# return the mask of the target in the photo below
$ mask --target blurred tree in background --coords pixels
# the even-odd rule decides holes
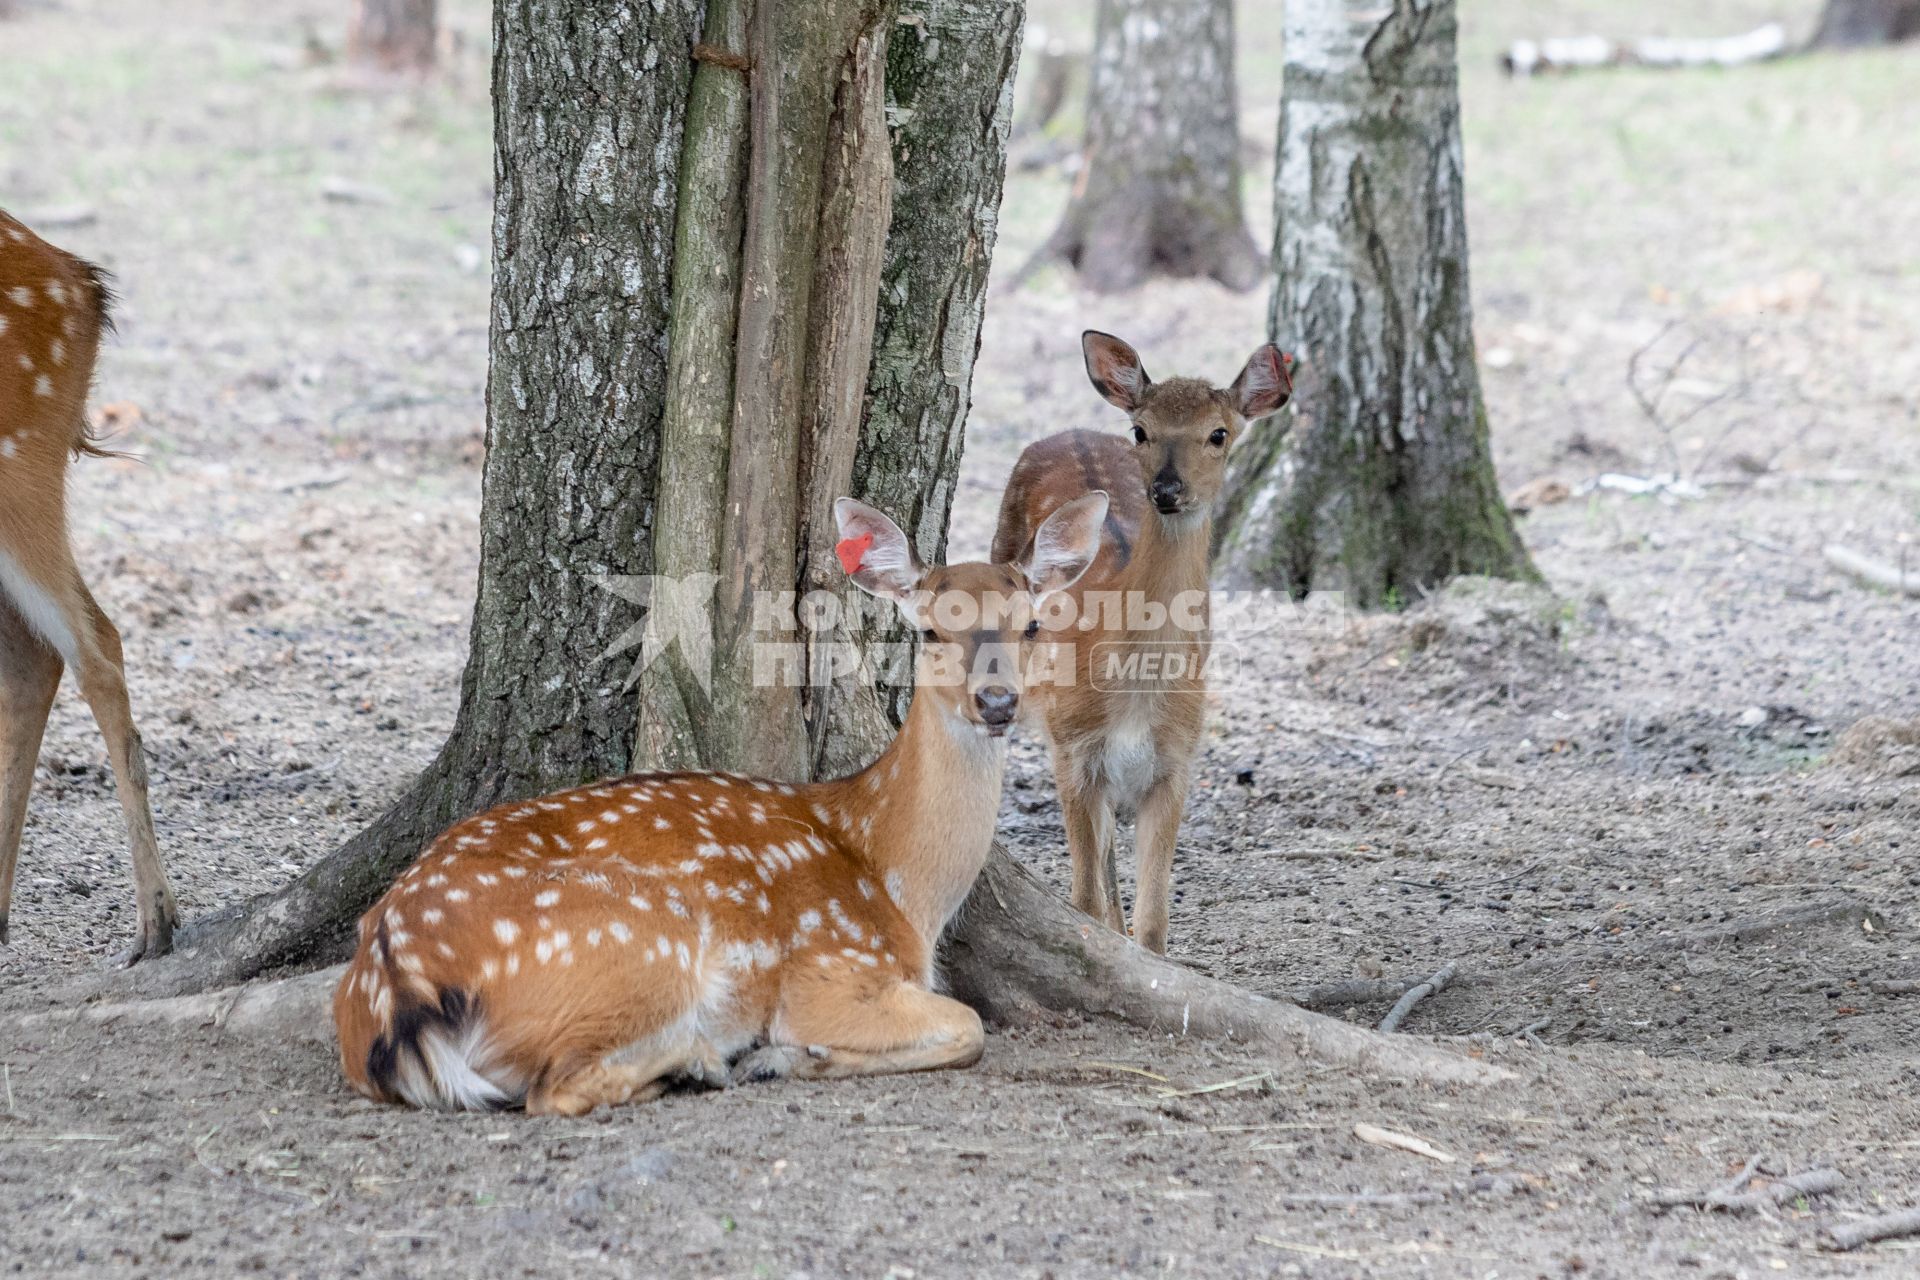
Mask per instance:
[[[1827,0],[1820,22],[1810,43],[1812,47],[1853,47],[1886,44],[1920,37],[1920,0]]]
[[[1345,0],[1287,0],[1285,32],[1286,63],[1275,187],[1274,287],[1268,328],[1275,343],[1298,354],[1294,415],[1260,423],[1238,450],[1219,522],[1219,568],[1226,581],[1288,590],[1340,589],[1361,608],[1409,601],[1453,574],[1536,577],[1496,486],[1472,333],[1453,0],[1396,0],[1390,9],[1357,10]]]
[[[437,56],[438,26],[437,0],[353,0],[346,44],[348,62],[359,68],[390,76],[424,76],[433,70]]]
[[[1035,260],[1058,260],[1074,268],[1087,285],[1104,293],[1135,287],[1155,273],[1181,277],[1204,276],[1241,291],[1259,284],[1265,267],[1246,226],[1242,205],[1232,0],[1099,0],[1082,169],[1062,222]]]

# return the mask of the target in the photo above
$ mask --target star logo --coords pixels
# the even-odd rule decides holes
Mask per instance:
[[[638,646],[640,652],[622,688],[632,690],[644,671],[669,647],[678,644],[683,662],[704,692],[710,692],[713,641],[711,602],[720,574],[698,573],[679,578],[657,575],[596,575],[592,579],[596,586],[645,609],[645,616],[625,629],[601,656],[603,662]]]

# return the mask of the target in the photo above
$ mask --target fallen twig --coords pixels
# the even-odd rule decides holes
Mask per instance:
[[[1437,1203],[1447,1198],[1443,1193],[1430,1191],[1404,1193],[1367,1193],[1345,1194],[1310,1193],[1282,1193],[1276,1198],[1280,1204],[1291,1207],[1413,1207]]]
[[[1261,1072],[1255,1074],[1188,1089],[1161,1087],[1155,1090],[1162,1098],[1184,1098],[1225,1091],[1259,1084],[1272,1080],[1273,1072]]]
[[[1753,1191],[1741,1191],[1758,1172],[1760,1157],[1747,1161],[1739,1175],[1718,1187],[1704,1191],[1690,1192],[1667,1190],[1655,1193],[1653,1203],[1659,1208],[1682,1207],[1731,1213],[1745,1213],[1780,1205],[1801,1197],[1826,1194],[1845,1184],[1846,1176],[1833,1169],[1817,1169],[1769,1180],[1768,1185]]]
[[[1892,996],[1920,994],[1920,980],[1883,980],[1870,983],[1870,990],[1875,994]]]
[[[1356,979],[1320,985],[1292,995],[1275,992],[1273,998],[1284,998],[1303,1008],[1317,1010],[1375,1002],[1396,1000],[1421,982],[1418,978],[1396,979]]]
[[[1378,1026],[1378,1030],[1384,1034],[1394,1032],[1420,1001],[1444,989],[1453,978],[1455,969],[1454,962],[1449,961],[1422,983],[1403,994]]]
[[[1871,559],[1843,545],[1831,544],[1824,548],[1824,557],[1831,565],[1859,581],[1899,594],[1920,598],[1920,576],[1908,576],[1899,569]]]
[[[1443,1163],[1455,1163],[1457,1157],[1416,1136],[1389,1130],[1363,1122],[1355,1124],[1353,1131],[1356,1137],[1369,1144],[1418,1155]]]
[[[1865,1244],[1887,1239],[1920,1234],[1920,1207],[1894,1212],[1830,1228],[1829,1235],[1834,1247],[1843,1250],[1853,1250]]]
[[[1325,847],[1287,850],[1279,849],[1264,850],[1252,856],[1260,858],[1301,861],[1332,860],[1383,861],[1387,859],[1387,854],[1373,850],[1363,850],[1346,847]]]

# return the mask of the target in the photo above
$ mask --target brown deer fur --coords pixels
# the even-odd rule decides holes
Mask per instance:
[[[87,590],[68,542],[65,487],[69,457],[94,450],[83,414],[100,339],[109,325],[110,293],[100,270],[42,240],[0,211],[0,944],[7,940],[9,904],[32,779],[47,717],[64,668],[71,666],[106,741],[129,837],[137,908],[137,938],[124,958],[128,963],[169,951],[177,914],[162,865],[149,810],[143,751],[129,705],[119,634]]]
[[[1188,377],[1152,383],[1131,346],[1091,330],[1082,337],[1088,373],[1100,394],[1129,413],[1131,439],[1085,430],[1065,431],[1028,446],[1017,462],[1002,501],[992,553],[997,561],[1020,557],[1051,512],[1096,488],[1112,495],[1100,550],[1091,569],[1066,593],[1076,607],[1076,626],[1060,632],[1056,643],[1071,650],[1071,678],[1046,684],[1029,701],[1049,736],[1072,864],[1072,902],[1122,933],[1125,927],[1111,865],[1117,819],[1130,812],[1136,819],[1135,939],[1153,951],[1165,952],[1173,856],[1194,754],[1205,724],[1205,661],[1209,652],[1208,571],[1212,508],[1223,483],[1228,452],[1250,419],[1277,411],[1290,396],[1289,357],[1271,345],[1260,347],[1228,390]],[[1180,659],[1174,674],[1154,679],[1114,678],[1131,655]]]
[[[899,528],[875,510],[844,498],[836,505],[843,561],[864,591],[895,600],[926,633],[912,708],[898,737],[867,770],[838,781],[799,786],[720,773],[642,774],[496,808],[447,830],[361,920],[359,944],[333,999],[343,1067],[353,1087],[375,1099],[446,1108],[525,1105],[528,1111],[577,1114],[599,1105],[652,1098],[679,1077],[708,1083],[791,1074],[815,1077],[969,1066],[983,1051],[981,1022],[969,1007],[934,992],[934,945],[987,859],[1000,799],[1006,729],[1016,711],[1035,599],[1071,583],[1093,557],[1107,501],[1099,494],[1058,512],[1047,552],[1013,563],[921,568]],[[972,607],[958,627],[942,622],[953,602]]]

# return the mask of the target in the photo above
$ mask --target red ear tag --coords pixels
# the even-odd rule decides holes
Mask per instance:
[[[855,538],[842,539],[836,546],[835,550],[844,571],[850,576],[860,569],[864,556],[874,541],[873,533],[867,533]]]

